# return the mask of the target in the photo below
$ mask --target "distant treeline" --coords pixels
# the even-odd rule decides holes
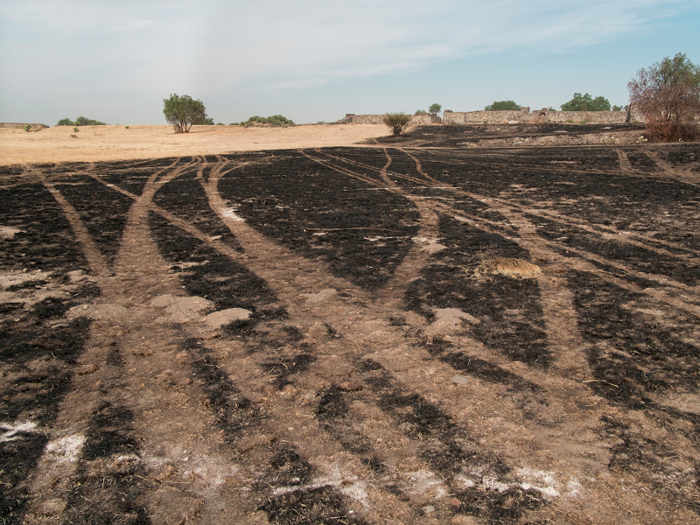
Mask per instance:
[[[100,121],[89,119],[80,115],[74,122],[69,119],[65,118],[58,121],[57,126],[87,126],[102,125],[106,125],[106,123]]]

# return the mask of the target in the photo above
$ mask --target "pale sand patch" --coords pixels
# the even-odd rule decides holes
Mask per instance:
[[[309,125],[280,128],[225,126],[194,126],[188,134],[175,134],[170,125],[134,125],[126,129],[124,125],[95,126],[80,127],[76,134],[70,126],[54,127],[35,132],[26,132],[16,129],[0,128],[0,165],[58,162],[90,162],[222,154],[244,151],[351,146],[368,139],[389,135],[385,125],[344,124],[340,125]]]

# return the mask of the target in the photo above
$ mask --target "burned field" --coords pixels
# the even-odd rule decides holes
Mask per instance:
[[[0,515],[4,523],[270,523],[288,524],[453,523],[700,523],[700,234],[700,147],[696,145],[465,149],[449,144],[424,149],[404,140],[368,147],[266,152],[139,161],[10,167],[0,172]]]

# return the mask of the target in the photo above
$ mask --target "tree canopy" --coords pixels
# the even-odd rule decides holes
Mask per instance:
[[[436,103],[434,103],[428,108],[428,112],[432,115],[436,115],[440,112],[441,108],[441,105]]]
[[[605,97],[599,96],[594,99],[587,92],[584,96],[579,93],[574,93],[573,99],[565,103],[560,106],[562,111],[611,111],[611,104]]]
[[[667,141],[674,141],[686,139],[694,139],[700,133],[695,118],[700,112],[700,66],[693,64],[684,54],[678,53],[673,58],[668,57],[648,68],[639,70],[636,78],[628,83],[631,104],[635,105],[645,115],[646,125],[650,140]]]
[[[516,110],[520,110],[522,107],[512,100],[506,101],[496,101],[492,104],[485,107],[485,111],[501,111]]]
[[[188,132],[193,124],[206,123],[209,119],[213,125],[213,120],[207,118],[206,109],[201,100],[194,100],[188,95],[179,96],[176,94],[172,94],[169,99],[164,99],[164,107],[163,112],[167,122],[171,123],[174,127],[177,133]]]

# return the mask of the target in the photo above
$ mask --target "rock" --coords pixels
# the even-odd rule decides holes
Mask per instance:
[[[480,320],[467,313],[455,308],[446,308],[444,309],[438,309],[434,310],[435,318],[433,322],[426,330],[426,335],[433,337],[437,335],[444,335],[453,332],[459,331],[462,327],[462,320],[466,321],[471,324],[476,325],[480,323]]]
[[[466,384],[469,382],[469,378],[462,376],[456,375],[451,378],[452,383],[462,384]]]
[[[217,329],[225,325],[235,321],[248,320],[252,314],[252,312],[248,310],[240,308],[232,308],[230,309],[222,310],[211,313],[205,317],[205,323],[212,328]]]
[[[85,365],[77,368],[77,374],[80,375],[88,375],[96,372],[99,368],[97,365],[93,364],[88,364],[90,365]]]
[[[307,333],[308,336],[315,339],[324,339],[329,337],[330,333],[327,327],[324,323],[318,322],[312,325],[312,326],[308,328]]]
[[[306,297],[306,304],[314,304],[322,302],[333,296],[337,294],[337,290],[329,288],[330,289],[325,289],[315,294],[300,294],[300,297]]]
[[[151,302],[151,306],[166,308],[167,316],[158,319],[157,322],[165,323],[163,322],[186,323],[196,318],[200,317],[200,313],[206,310],[213,308],[214,304],[206,299],[197,296],[185,297],[174,296],[169,294],[154,298]]]

